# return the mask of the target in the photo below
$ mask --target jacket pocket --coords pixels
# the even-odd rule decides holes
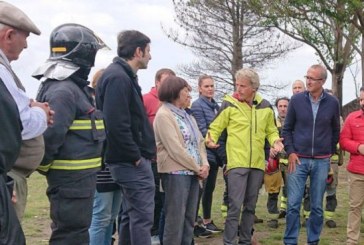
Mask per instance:
[[[91,121],[91,128],[93,140],[97,141],[102,142],[106,139],[105,128],[103,119],[103,115],[101,111],[97,110],[95,110],[91,115],[90,117]]]

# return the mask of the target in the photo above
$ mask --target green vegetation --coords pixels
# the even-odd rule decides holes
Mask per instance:
[[[34,173],[29,180],[29,192],[28,203],[23,223],[24,230],[27,238],[27,244],[31,245],[48,244],[48,241],[50,232],[49,205],[46,193],[47,184],[44,176]],[[344,166],[340,167],[339,184],[337,192],[338,204],[336,219],[338,227],[334,229],[324,227],[321,239],[320,245],[340,245],[345,244],[346,236],[346,228],[348,205],[348,189],[346,177],[346,171]],[[257,239],[261,245],[281,245],[283,237],[284,227],[285,220],[280,220],[280,225],[278,229],[272,229],[267,227],[266,206],[267,195],[262,188],[259,198],[256,212],[258,217],[264,219],[264,223],[255,225],[256,235]],[[213,211],[212,216],[216,225],[223,228],[223,221],[220,210],[223,188],[223,181],[221,173],[218,178],[217,188],[214,196]],[[203,239],[197,239],[197,245],[222,245],[222,235],[217,233],[213,238]],[[302,227],[301,231],[299,244],[306,244],[306,229]],[[362,234],[364,234],[364,225],[362,225]],[[362,236],[361,242],[364,243],[364,237]]]

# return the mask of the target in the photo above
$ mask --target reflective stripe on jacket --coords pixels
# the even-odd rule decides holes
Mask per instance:
[[[104,141],[106,137],[105,134],[103,118],[101,111],[95,109],[93,105],[91,97],[74,82],[71,80],[58,81],[48,80],[43,83],[37,98],[38,101],[44,102],[48,102],[51,108],[55,111],[54,120],[54,124],[48,128],[44,134],[45,146],[45,155],[41,164],[37,169],[46,173],[48,169],[67,170],[83,170],[101,167],[101,155]]]

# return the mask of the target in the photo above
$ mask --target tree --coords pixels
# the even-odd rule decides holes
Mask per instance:
[[[353,46],[358,43],[359,37],[357,28],[348,20],[348,1],[342,0],[300,0],[290,1],[270,0],[251,0],[250,4],[257,14],[268,19],[267,26],[273,26],[290,37],[312,47],[332,76],[332,88],[334,93],[339,99],[342,106],[342,99],[343,79],[346,69],[351,63],[355,54]]]
[[[352,45],[355,51],[359,54],[361,58],[361,63],[362,79],[361,83],[363,87],[364,85],[364,2],[360,0],[348,0],[347,3],[348,7],[346,8],[347,12],[346,16],[345,16],[347,21],[348,18],[350,21],[354,26],[360,32],[361,36],[361,42],[351,42]],[[350,39],[347,40],[350,41]]]
[[[260,18],[250,10],[247,7],[246,1],[240,0],[192,0],[188,1],[180,0],[173,0],[174,8],[176,14],[175,21],[179,28],[178,30],[169,29],[169,30],[164,29],[165,33],[174,41],[191,49],[193,53],[197,58],[197,61],[181,66],[181,71],[187,76],[194,79],[202,74],[208,74],[213,76],[216,82],[216,86],[219,93],[225,93],[232,90],[235,85],[235,81],[234,76],[235,72],[244,66],[256,68],[262,68],[274,60],[282,57],[297,46],[292,43],[285,43],[280,33],[272,28],[263,26]],[[265,86],[278,86],[271,84]]]

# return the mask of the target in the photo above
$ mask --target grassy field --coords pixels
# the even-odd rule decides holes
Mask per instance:
[[[47,244],[50,232],[49,223],[50,225],[49,212],[49,207],[48,200],[45,193],[47,185],[45,177],[35,173],[29,178],[29,191],[28,204],[23,222],[24,231],[27,238],[27,244],[32,245],[36,245]],[[348,205],[348,197],[347,174],[344,166],[340,167],[339,182],[337,193],[338,205],[336,215],[337,228],[331,229],[325,227],[322,232],[320,245],[341,245],[345,244],[346,238],[346,228]],[[256,235],[257,239],[261,245],[282,245],[285,220],[280,220],[280,225],[278,229],[272,229],[267,227],[266,206],[267,195],[262,188],[259,198],[256,212],[258,217],[264,219],[264,223],[255,225]],[[218,178],[217,188],[214,195],[213,212],[214,223],[223,228],[223,220],[221,216],[220,209],[221,200],[223,188],[223,182],[221,173]],[[204,239],[197,239],[198,245],[222,245],[222,237],[219,233],[212,238]],[[306,244],[306,230],[302,227],[300,235],[300,240],[299,244]],[[362,235],[360,244],[364,244],[364,239]],[[362,224],[362,234],[364,234],[364,225]]]

